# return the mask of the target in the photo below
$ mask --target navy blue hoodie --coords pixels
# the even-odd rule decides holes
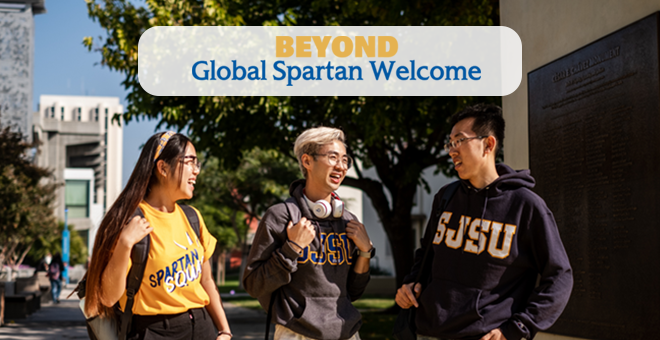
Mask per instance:
[[[503,164],[497,164],[497,170],[500,177],[482,190],[476,189],[467,181],[463,181],[443,212],[439,209],[440,201],[446,187],[441,189],[435,197],[432,214],[422,244],[428,244],[428,239],[433,238],[433,250],[429,255],[432,260],[431,274],[423,285],[416,317],[417,333],[434,337],[460,339],[477,339],[499,326],[507,340],[530,339],[540,330],[546,329],[554,323],[568,302],[573,283],[571,268],[552,214],[542,199],[531,190],[535,183],[528,170],[515,171]],[[407,283],[412,282],[417,275],[424,252],[421,248],[416,253],[414,270],[403,280]],[[540,284],[535,285],[540,274]]]

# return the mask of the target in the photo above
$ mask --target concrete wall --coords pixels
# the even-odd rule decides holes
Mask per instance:
[[[623,1],[617,0],[581,0],[577,1],[561,0],[546,1],[536,0],[500,0],[501,25],[509,27],[518,33],[521,39],[523,48],[523,75],[520,87],[512,94],[503,98],[503,109],[506,122],[506,141],[504,149],[505,161],[514,168],[529,168],[528,131],[528,103],[527,74],[531,71],[555,60],[653,13],[660,10],[660,1],[652,0]],[[574,338],[542,333],[535,338],[541,340],[565,340]]]
[[[92,199],[94,187],[94,169],[66,168],[64,172],[64,180],[86,180],[90,182],[89,191],[90,202],[89,207],[89,218],[68,218],[68,224],[74,226],[74,230],[88,230],[89,232],[88,242],[87,246],[90,251],[93,247],[94,239],[104,213],[103,207],[101,203],[94,203]]]
[[[31,133],[32,119],[31,110],[33,91],[32,92],[33,81],[32,77],[34,61],[34,24],[32,6],[20,4],[18,2],[12,6],[0,6],[0,126],[12,126],[14,130],[19,130],[23,133],[27,140],[31,140]]]
[[[114,115],[124,113],[117,97],[68,96],[48,95],[40,96],[38,111],[34,113],[34,134],[42,143],[37,159],[37,164],[52,170],[56,181],[62,183],[66,177],[65,172],[72,168],[92,169],[93,183],[89,218],[73,220],[69,222],[75,225],[77,230],[89,230],[89,246],[90,254],[97,229],[105,212],[114,202],[122,190],[123,132],[121,124],[112,120]],[[64,221],[64,208],[65,190],[63,186],[58,189],[54,210],[55,216]]]
[[[503,107],[506,124],[506,141],[504,149],[505,162],[515,169],[529,168],[528,139],[528,119],[527,74],[531,71],[640,19],[660,10],[660,0],[637,0],[633,1],[611,0],[580,0],[576,1],[564,0],[545,1],[541,0],[500,0],[501,25],[512,28],[521,38],[523,49],[523,75],[520,87],[512,94],[503,98]]]

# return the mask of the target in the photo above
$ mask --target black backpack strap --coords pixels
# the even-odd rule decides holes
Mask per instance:
[[[301,211],[297,204],[296,198],[290,197],[284,202],[288,212],[290,218],[294,225],[298,223],[302,217]]]
[[[150,237],[148,234],[139,242],[133,246],[131,253],[131,259],[132,265],[126,280],[126,292],[127,298],[123,313],[121,314],[120,321],[120,325],[119,340],[125,340],[131,325],[132,315],[133,315],[132,308],[133,307],[135,294],[139,291],[146,265],[148,257],[150,245]],[[133,215],[144,218],[144,215],[138,207]]]
[[[290,219],[294,225],[298,223],[302,217],[302,215],[299,207],[298,207],[296,199],[290,196],[284,203],[288,212]],[[269,340],[270,326],[272,318],[272,310],[274,302],[276,295],[279,291],[277,288],[271,295],[268,308],[266,321],[265,340]]]
[[[200,222],[199,217],[196,211],[190,206],[183,204],[178,205],[181,207],[185,214],[192,228],[195,232],[199,240],[200,238],[201,240],[200,233]]]
[[[444,211],[452,197],[456,191],[460,184],[460,181],[456,181],[448,184],[443,194],[439,206],[438,210],[440,214]],[[420,269],[415,280],[415,283],[422,282],[423,277],[424,273],[427,273],[426,267],[432,262],[428,260],[429,254],[432,247],[432,242],[433,238],[428,237],[424,255]],[[429,231],[434,226],[428,225],[425,234],[429,232]]]

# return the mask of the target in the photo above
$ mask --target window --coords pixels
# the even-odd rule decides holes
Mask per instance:
[[[51,110],[51,118],[54,118],[55,107],[54,106],[50,108]]]
[[[95,112],[94,119],[97,123],[98,122],[99,114],[99,109],[97,108],[95,108]]]
[[[78,107],[77,112],[77,120],[80,121],[81,121],[81,109],[82,108]]]
[[[65,189],[65,206],[68,210],[68,218],[82,218],[89,217],[89,190],[90,180],[66,180]]]
[[[64,121],[64,107],[61,107],[61,120]]]

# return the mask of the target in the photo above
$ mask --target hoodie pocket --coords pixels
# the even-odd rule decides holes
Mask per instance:
[[[420,306],[416,321],[420,334],[441,334],[464,332],[474,329],[479,329],[482,323],[483,318],[479,311],[479,302],[482,294],[482,290],[465,286],[445,280],[441,280],[432,283],[425,289],[420,297]]]
[[[352,305],[347,297],[307,297],[305,300],[305,308],[300,318],[295,318],[285,326],[292,330],[312,338],[321,339],[347,339],[358,329],[361,323],[361,316],[357,309]]]

